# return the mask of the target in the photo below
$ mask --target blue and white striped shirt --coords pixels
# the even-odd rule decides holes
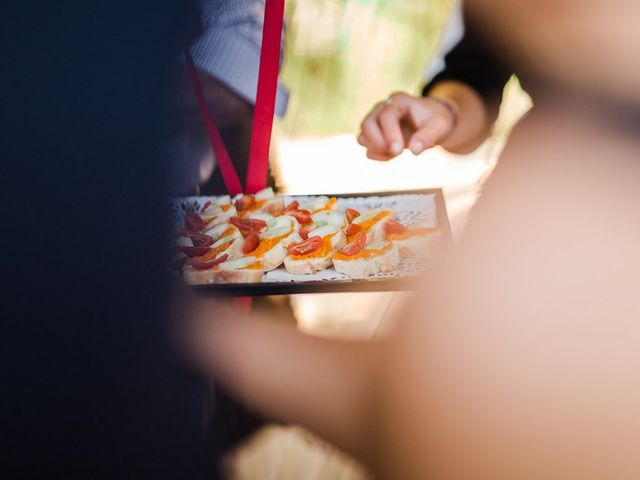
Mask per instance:
[[[203,32],[190,46],[195,65],[201,70],[218,79],[239,95],[251,103],[255,103],[264,17],[265,0],[199,0],[198,4]],[[288,92],[284,86],[279,83],[276,99],[276,114],[280,116],[284,115],[288,101]],[[284,25],[283,30],[281,52],[284,52]],[[281,53],[281,66],[283,57]]]

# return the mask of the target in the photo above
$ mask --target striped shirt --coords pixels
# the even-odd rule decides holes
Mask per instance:
[[[255,103],[264,17],[265,0],[199,0],[198,4],[203,32],[191,45],[191,51],[196,67],[218,79],[239,95],[251,103]],[[284,86],[279,83],[277,92],[275,109],[278,116],[284,115],[288,101],[288,92]],[[283,26],[280,67],[282,65],[285,27]]]

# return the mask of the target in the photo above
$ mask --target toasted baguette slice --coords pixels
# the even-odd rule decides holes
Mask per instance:
[[[353,221],[353,223],[360,226],[367,235],[367,244],[372,244],[384,242],[386,238],[385,225],[394,218],[394,214],[393,210],[384,208],[377,208],[368,211],[357,217]]]
[[[284,209],[284,197],[277,195],[276,196],[270,186],[269,187],[258,192],[254,195],[255,203],[247,210],[238,211],[238,216],[245,217],[263,213],[269,214],[275,216],[280,215]],[[237,203],[244,195],[240,194],[234,197],[234,203]]]
[[[309,238],[316,236],[320,236],[323,241],[322,246],[317,250],[307,255],[299,256],[289,254],[285,259],[284,264],[286,269],[289,273],[298,275],[311,274],[329,267],[332,265],[332,259],[334,252],[340,249],[346,245],[346,236],[338,226],[327,225],[309,232]]]
[[[258,260],[254,257],[244,257],[240,259],[224,262],[219,265],[207,270],[199,271],[190,266],[183,271],[183,278],[188,284],[195,285],[211,284],[230,283],[260,283],[264,272],[261,268],[255,268]]]
[[[326,225],[334,225],[338,227],[345,227],[347,222],[346,221],[344,214],[338,212],[333,210],[322,210],[312,215],[312,219],[315,225],[322,227]]]
[[[313,213],[319,211],[325,207],[329,201],[329,197],[325,196],[317,196],[312,199],[308,202],[304,204],[301,204],[299,208]]]
[[[208,207],[201,212],[200,215],[209,229],[210,228],[225,223],[227,223],[230,218],[237,215],[236,207],[230,204],[220,205],[212,202]]]
[[[242,238],[242,234],[240,232],[238,228],[233,225],[227,223],[223,223],[215,226],[204,231],[204,235],[205,234],[213,238],[214,242],[226,237],[237,238]]]
[[[394,246],[398,248],[402,258],[427,253],[429,249],[441,236],[441,230],[437,228],[424,228],[417,225],[409,226],[405,232],[401,233],[388,235],[387,238]]]
[[[288,247],[294,244],[303,241],[299,234],[299,225],[295,218],[288,216],[275,217],[276,218],[269,223],[266,231],[260,234],[260,241],[257,248],[250,255],[257,257],[264,267],[265,271],[270,271],[280,266],[283,262],[288,253]]]
[[[336,271],[354,278],[365,278],[380,272],[385,272],[390,271],[397,267],[400,261],[400,257],[398,249],[388,242],[384,242],[369,246],[357,254],[350,257],[340,253],[334,254],[333,263]]]

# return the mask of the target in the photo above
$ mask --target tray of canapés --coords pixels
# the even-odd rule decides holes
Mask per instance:
[[[409,283],[404,281],[425,273],[433,257],[450,238],[449,226],[440,190],[412,192],[330,196],[286,196],[275,194],[270,187],[252,195],[205,197],[187,197],[172,199],[171,206],[175,223],[175,254],[173,264],[177,272],[188,284],[212,290],[232,290],[239,294],[260,294],[332,291],[406,289]]]

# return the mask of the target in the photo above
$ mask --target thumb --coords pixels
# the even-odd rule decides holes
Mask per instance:
[[[450,115],[446,112],[436,110],[427,115],[412,115],[416,130],[410,138],[408,144],[409,149],[416,155],[420,154],[425,150],[441,143],[449,136],[453,127],[453,121]]]

